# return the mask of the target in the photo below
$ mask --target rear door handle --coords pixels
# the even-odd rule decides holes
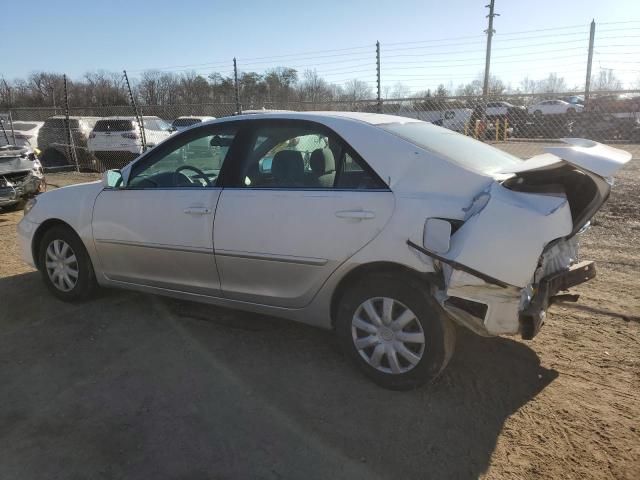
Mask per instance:
[[[345,210],[341,211],[336,211],[335,215],[340,218],[360,220],[371,219],[375,218],[375,213],[371,211],[361,210]]]
[[[195,215],[207,215],[211,213],[211,209],[210,209],[206,207],[189,207],[184,209],[184,213],[186,214]]]

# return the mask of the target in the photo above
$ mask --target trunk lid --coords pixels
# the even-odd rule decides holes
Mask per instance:
[[[545,147],[544,149],[547,153],[533,157],[521,164],[504,168],[498,174],[515,174],[529,171],[552,168],[565,162],[605,178],[612,176],[615,172],[624,166],[632,157],[631,153],[590,140],[577,138],[566,138],[561,140],[567,145]]]

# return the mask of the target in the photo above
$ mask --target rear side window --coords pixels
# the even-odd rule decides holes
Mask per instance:
[[[101,120],[96,123],[94,130],[96,132],[102,132],[115,131],[119,132],[128,131],[134,130],[133,122],[129,120]]]
[[[38,127],[38,125],[34,123],[30,123],[19,121],[14,121],[13,124],[14,130],[30,130]],[[7,120],[3,121],[6,129],[6,126],[10,126],[12,124]]]
[[[254,130],[246,156],[240,166],[239,179],[239,187],[252,188],[292,189],[387,189],[386,185],[378,177],[339,137],[321,126],[304,122],[264,122]]]

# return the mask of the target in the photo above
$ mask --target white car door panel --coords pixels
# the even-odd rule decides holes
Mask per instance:
[[[310,302],[323,283],[337,267],[369,242],[382,230],[393,212],[394,198],[390,191],[301,190],[243,189],[226,189],[222,192],[215,218],[214,243],[217,264],[220,274],[223,293],[226,298],[291,308],[301,308]]]
[[[105,189],[96,199],[92,221],[94,239],[103,273],[112,280],[211,295],[219,294],[220,284],[215,265],[212,240],[213,216],[221,189],[215,188],[186,188],[182,189]]]

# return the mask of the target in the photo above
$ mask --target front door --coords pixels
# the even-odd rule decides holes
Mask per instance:
[[[166,289],[209,295],[219,295],[220,283],[213,254],[213,220],[221,189],[218,185],[218,176],[235,134],[233,129],[210,126],[204,126],[173,138],[134,164],[125,186],[120,188],[107,188],[100,193],[95,203],[92,224],[95,243],[103,273],[111,280]]]
[[[253,121],[237,170],[235,180],[224,187],[215,216],[214,243],[217,266],[221,276],[223,295],[230,299],[298,309],[308,304],[329,276],[337,267],[369,242],[380,232],[392,213],[394,202],[393,195],[386,186],[336,134],[313,122],[282,120]]]

